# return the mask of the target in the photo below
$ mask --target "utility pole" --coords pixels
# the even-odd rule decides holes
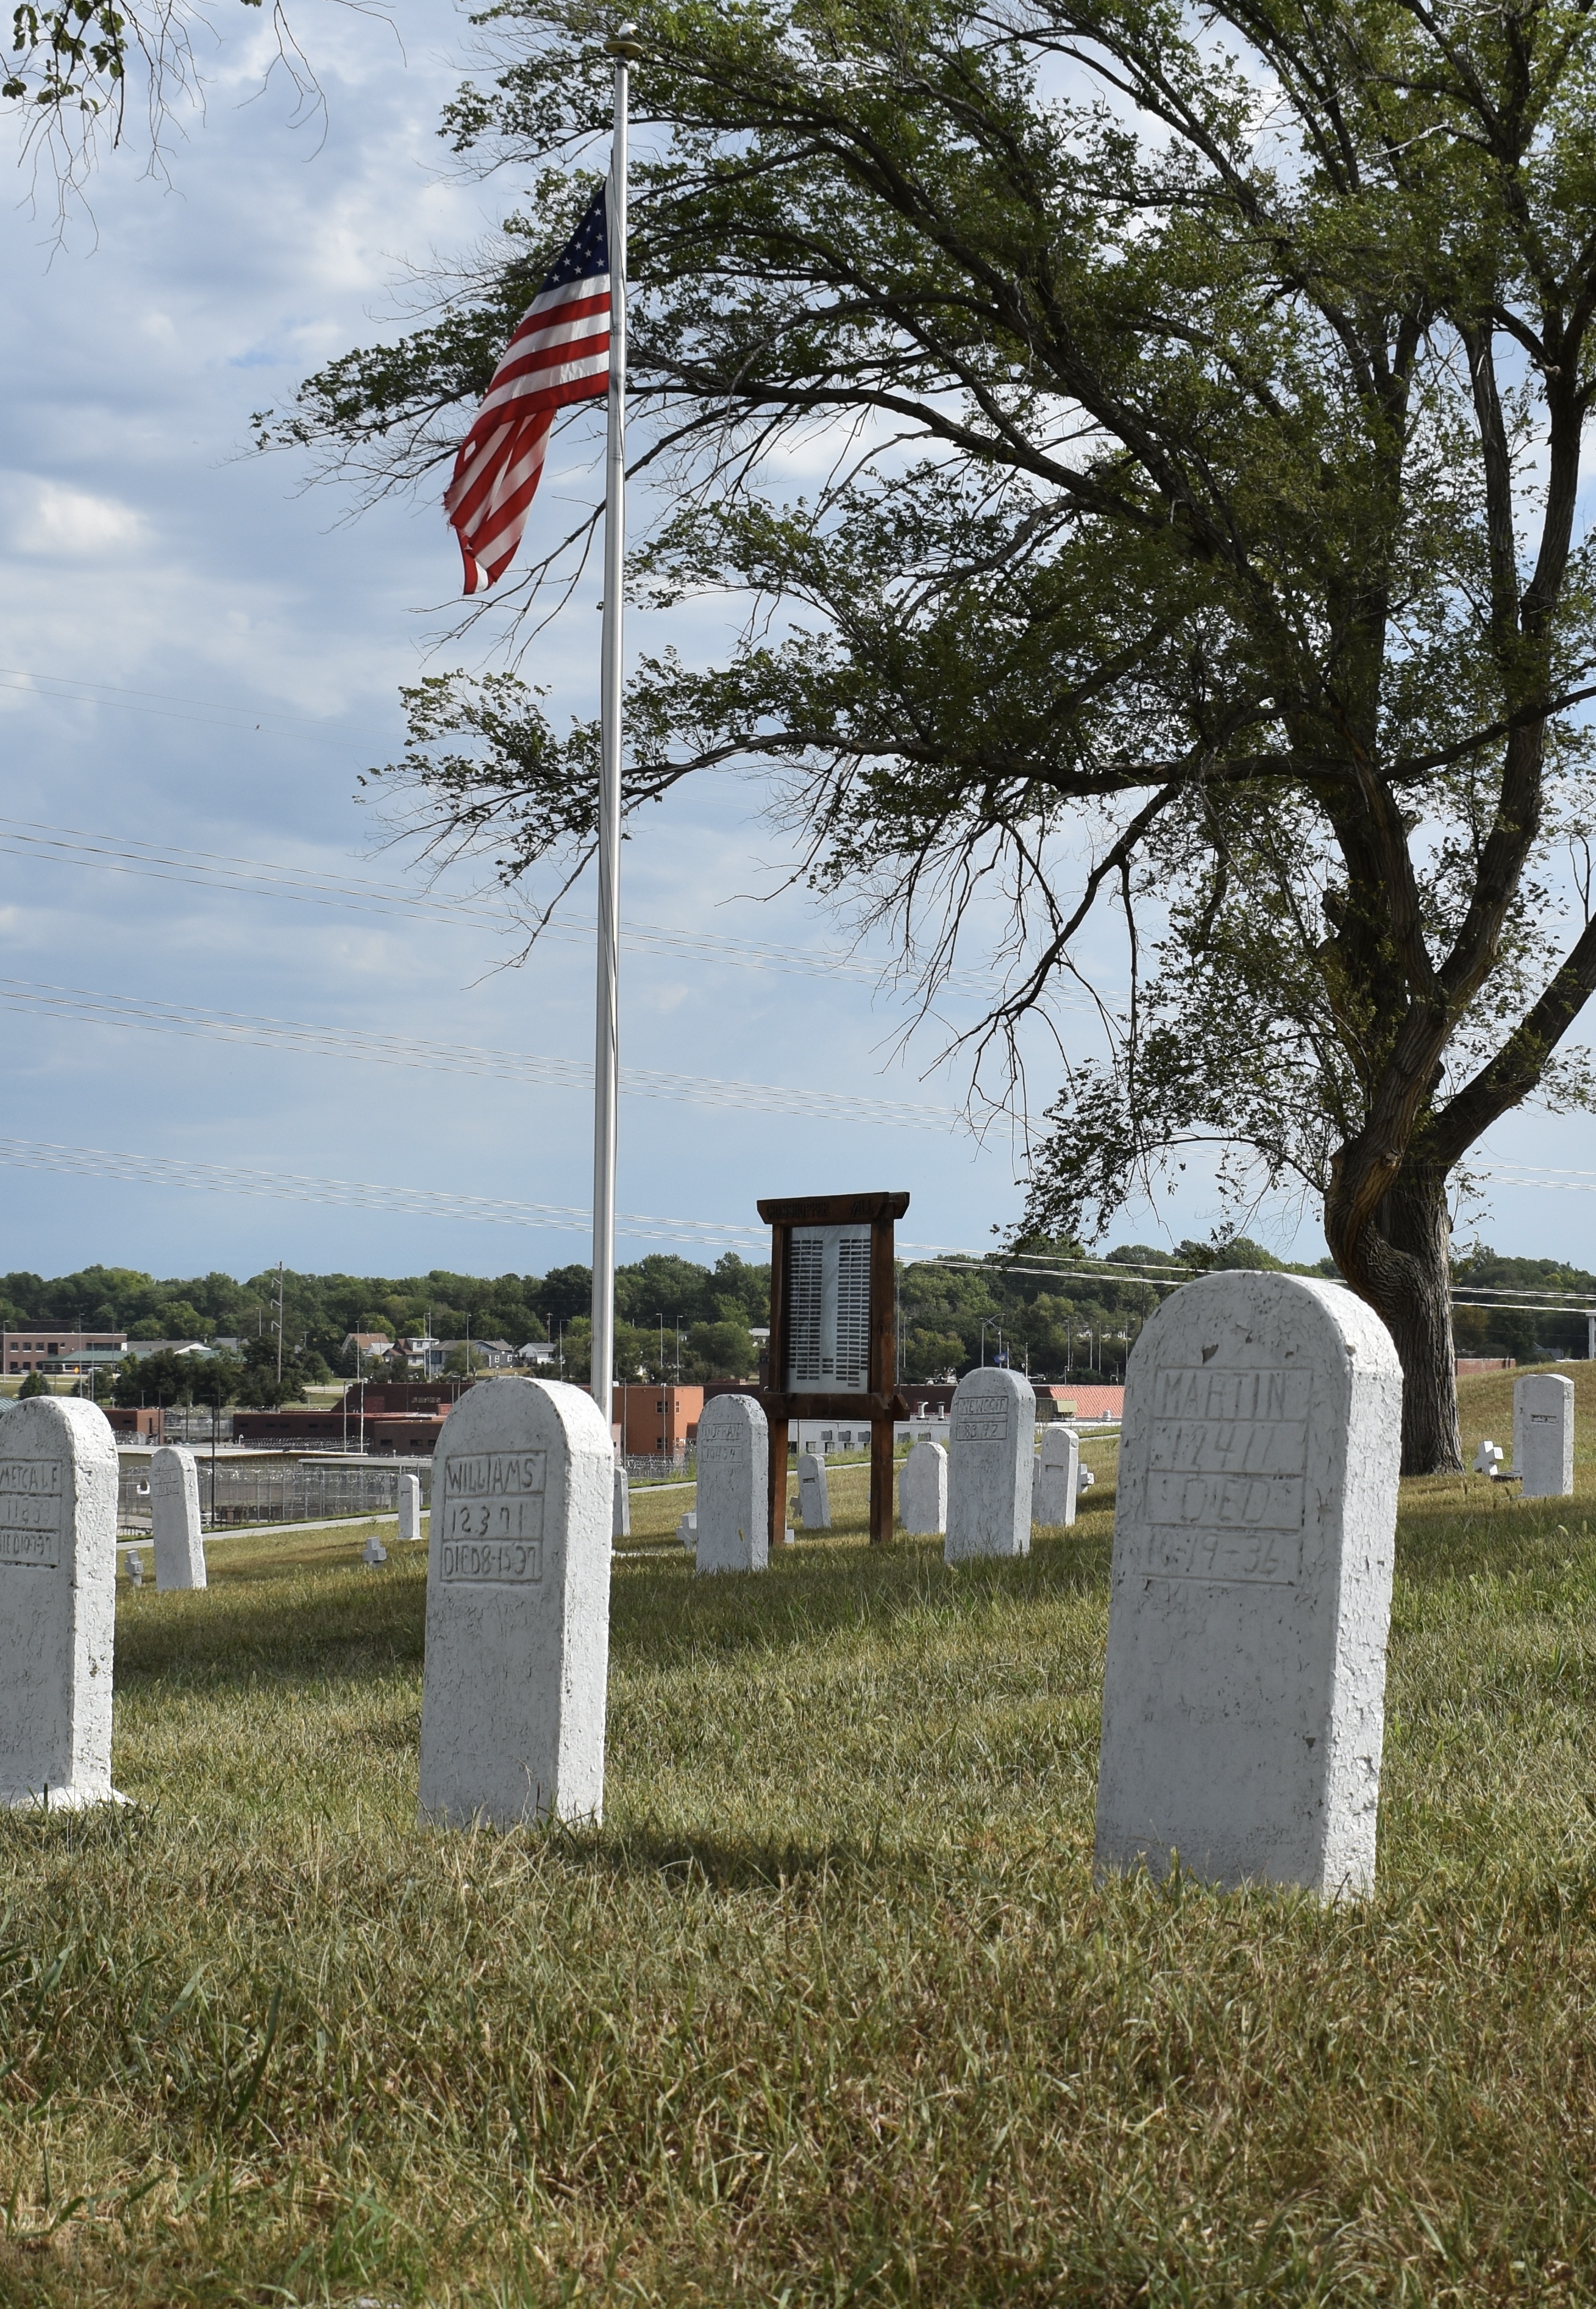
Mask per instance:
[[[276,1378],[280,1388],[282,1378],[283,1345],[283,1284],[284,1264],[280,1260],[278,1289],[276,1305],[276,1330],[277,1336]]]

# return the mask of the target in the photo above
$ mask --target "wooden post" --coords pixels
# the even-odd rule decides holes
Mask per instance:
[[[878,1212],[872,1222],[870,1298],[871,1303],[869,1392],[879,1401],[890,1402],[896,1388],[894,1220],[889,1211]],[[889,1544],[894,1526],[893,1472],[893,1419],[889,1410],[885,1416],[872,1413],[871,1432],[870,1544],[873,1546]]]
[[[767,1345],[767,1394],[785,1388],[787,1360],[785,1276],[788,1234],[785,1226],[772,1228],[770,1334]],[[788,1420],[784,1412],[768,1411],[768,1438],[769,1550],[774,1551],[786,1544]]]

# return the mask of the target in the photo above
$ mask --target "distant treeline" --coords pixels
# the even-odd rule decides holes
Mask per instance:
[[[900,1267],[898,1325],[903,1377],[914,1382],[955,1374],[1000,1357],[1043,1379],[1117,1379],[1138,1330],[1166,1292],[1135,1270],[1283,1267],[1270,1253],[1244,1237],[1227,1245],[1123,1246],[1097,1259],[1066,1241],[1032,1241],[973,1266],[924,1261]],[[439,1269],[409,1279],[288,1272],[283,1276],[284,1348],[308,1377],[354,1374],[343,1341],[351,1334],[430,1335],[446,1339],[554,1340],[568,1379],[587,1377],[590,1268],[575,1263],[536,1276],[467,1276]],[[671,1254],[655,1254],[617,1270],[617,1371],[645,1379],[751,1376],[759,1350],[750,1332],[768,1321],[768,1268],[727,1253],[710,1268]],[[120,1328],[135,1337],[274,1340],[276,1270],[239,1281],[222,1273],[165,1281],[135,1270],[95,1266],[53,1280],[21,1271],[0,1277],[0,1318],[8,1327],[49,1320],[74,1328]],[[1456,1310],[1459,1353],[1514,1355],[1522,1362],[1585,1353],[1585,1317],[1470,1307]],[[1596,1297],[1596,1277],[1553,1260],[1506,1258],[1478,1245],[1455,1267],[1457,1284],[1532,1294],[1558,1290]],[[1329,1259],[1288,1271],[1333,1276]]]

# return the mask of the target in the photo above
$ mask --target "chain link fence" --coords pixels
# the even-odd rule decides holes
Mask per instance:
[[[422,1507],[429,1506],[431,1463],[429,1459],[367,1461],[328,1466],[296,1461],[213,1465],[201,1456],[197,1467],[202,1518],[207,1531],[245,1527],[261,1524],[315,1522],[396,1511],[399,1478],[406,1474],[419,1476]],[[152,1526],[148,1474],[130,1469],[120,1475],[118,1491],[118,1529],[125,1534],[148,1534]]]

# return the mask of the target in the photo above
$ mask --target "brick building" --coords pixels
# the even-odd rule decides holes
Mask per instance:
[[[613,1388],[612,1431],[626,1456],[680,1458],[695,1438],[706,1399],[705,1387],[630,1382]]]
[[[126,1333],[118,1331],[82,1332],[46,1322],[0,1331],[0,1366],[9,1375],[23,1375],[35,1370],[56,1373],[85,1371],[120,1360],[127,1346]]]

